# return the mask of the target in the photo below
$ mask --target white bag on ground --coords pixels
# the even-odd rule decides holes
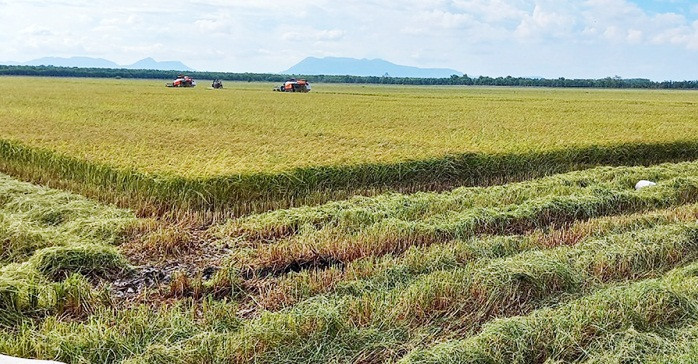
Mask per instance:
[[[651,181],[645,180],[641,180],[635,185],[635,189],[638,190],[639,190],[646,187],[655,186],[656,184],[656,183]]]

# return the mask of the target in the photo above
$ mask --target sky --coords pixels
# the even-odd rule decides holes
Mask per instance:
[[[267,0],[121,1],[85,0],[0,0],[0,61],[24,61],[47,56],[65,57],[82,56],[105,58],[120,64],[130,64],[148,56],[160,61],[178,60],[197,70],[240,72],[281,72],[308,56],[325,57],[381,58],[394,63],[412,66],[452,68],[471,75],[567,78],[637,77],[655,80],[698,80],[698,1],[694,0],[371,0]]]

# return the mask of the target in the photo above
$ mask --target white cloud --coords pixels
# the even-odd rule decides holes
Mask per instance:
[[[340,29],[320,30],[310,29],[306,29],[303,31],[294,31],[286,32],[282,34],[282,39],[295,42],[312,41],[336,41],[340,40],[345,36],[346,32]]]
[[[532,13],[524,16],[521,22],[515,31],[516,36],[523,39],[527,39],[544,37],[559,38],[567,37],[576,23],[576,19],[571,13],[573,12],[568,8],[559,6],[559,2],[555,7],[545,4],[536,3]]]
[[[629,43],[636,44],[641,43],[643,40],[644,36],[642,31],[637,29],[629,29],[627,33],[627,39]]]
[[[474,20],[472,15],[465,13],[454,13],[437,9],[422,13],[425,19],[426,23],[436,27],[440,27],[450,29],[462,28]]]
[[[222,12],[210,15],[204,15],[195,20],[193,24],[195,29],[200,35],[200,36],[205,38],[210,37],[221,37],[219,36],[236,38],[238,34],[244,33],[244,25],[229,12]]]
[[[56,34],[49,29],[49,28],[35,24],[29,26],[20,30],[19,29],[19,34],[24,36],[31,37],[42,37],[53,36]]]

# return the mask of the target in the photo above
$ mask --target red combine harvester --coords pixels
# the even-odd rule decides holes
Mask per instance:
[[[285,81],[283,85],[274,88],[273,91],[286,92],[307,92],[311,91],[311,87],[309,82],[304,79],[295,80],[297,79],[290,79]]]
[[[166,86],[169,87],[192,87],[196,86],[196,81],[190,77],[189,76],[181,75],[181,74],[177,76],[177,78],[171,83],[167,83]]]

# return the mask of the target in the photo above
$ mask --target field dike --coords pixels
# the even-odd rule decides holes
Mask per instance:
[[[17,142],[2,140],[0,144],[0,170],[22,179],[54,187],[66,189],[107,202],[134,209],[142,216],[163,216],[209,223],[226,217],[307,204],[317,204],[358,194],[375,194],[386,191],[412,192],[422,190],[441,190],[459,186],[489,185],[528,179],[600,165],[647,165],[659,163],[684,161],[698,158],[698,142],[693,141],[568,148],[560,150],[519,154],[481,154],[475,153],[447,156],[435,159],[388,164],[366,164],[350,166],[331,166],[295,169],[285,173],[238,175],[193,179],[170,175],[147,174],[83,160],[42,149],[34,149]]]

